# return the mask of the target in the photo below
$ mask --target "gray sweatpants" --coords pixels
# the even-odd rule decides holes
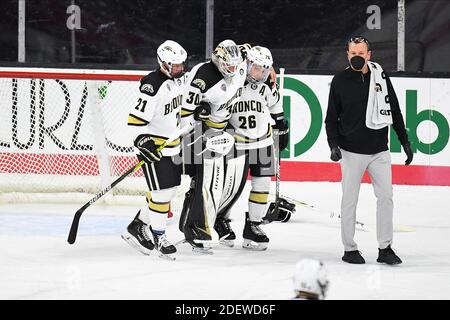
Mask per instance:
[[[346,151],[341,149],[342,155],[341,163],[342,181],[341,224],[341,235],[345,251],[349,251],[358,250],[357,245],[354,241],[356,217],[356,211],[360,188],[361,180],[366,168],[371,179],[377,200],[376,221],[378,246],[381,250],[392,244],[393,238],[393,194],[392,183],[391,160],[389,151],[385,151],[372,155],[358,154]]]

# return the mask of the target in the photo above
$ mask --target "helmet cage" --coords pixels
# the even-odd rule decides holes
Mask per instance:
[[[225,78],[231,78],[236,74],[238,65],[242,62],[242,60],[238,46],[230,40],[225,40],[219,44],[212,54],[212,61],[217,67],[221,73]]]

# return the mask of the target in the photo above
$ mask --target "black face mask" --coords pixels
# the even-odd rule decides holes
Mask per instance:
[[[354,56],[350,59],[350,63],[354,70],[361,71],[364,66],[365,62],[365,59],[363,57],[359,56]]]

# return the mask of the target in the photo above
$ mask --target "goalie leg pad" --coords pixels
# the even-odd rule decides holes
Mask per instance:
[[[232,207],[239,197],[245,185],[248,172],[248,157],[244,154],[237,157],[229,159],[230,158],[226,158],[225,165],[225,174],[223,192],[221,197],[219,210],[218,217],[229,218],[229,209]]]
[[[204,207],[207,223],[208,228],[212,229],[215,223],[217,213],[218,213],[223,190],[225,170],[224,163],[224,158],[217,158],[215,159],[204,159],[203,168],[203,176],[202,193],[203,197]]]
[[[183,219],[183,232],[187,241],[191,243],[195,240],[201,240],[203,241],[212,240],[211,230],[213,228],[222,191],[223,183],[223,158],[217,159],[203,159],[203,163],[197,166],[196,170],[195,183],[193,188],[191,188],[192,193],[186,201],[183,210],[187,210],[185,219]]]
[[[182,233],[183,231],[185,226],[189,215],[190,204],[191,204],[194,194],[195,183],[195,179],[193,177],[191,181],[190,189],[186,192],[185,197],[183,204],[182,210],[180,216],[179,225],[179,229]]]

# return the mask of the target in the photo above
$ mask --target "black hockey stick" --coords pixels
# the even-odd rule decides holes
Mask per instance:
[[[276,155],[276,185],[275,202],[275,206],[273,210],[269,211],[263,219],[267,223],[278,220],[279,216],[280,191],[280,159],[281,153],[279,149],[279,144],[273,147]],[[284,68],[280,68],[280,78],[279,85],[280,89],[279,91],[280,99],[283,101],[282,89],[284,85]],[[279,136],[277,141],[279,142]]]
[[[88,202],[79,209],[77,211],[74,216],[67,240],[69,244],[73,244],[75,242],[77,234],[79,223],[81,216],[85,210],[113,188],[124,179],[132,173],[139,169],[145,162],[142,160],[134,166],[128,170],[118,178],[110,185],[108,186],[100,192]]]
[[[69,233],[68,239],[67,240],[69,244],[73,244],[76,240],[79,223],[81,216],[85,210],[113,188],[128,176],[139,169],[146,162],[143,160],[138,163],[128,170],[118,178],[110,185],[108,186],[100,192],[88,202],[84,205],[75,213]],[[162,145],[157,148],[157,151],[160,151],[170,143],[178,138],[179,136],[168,139]],[[189,131],[192,127],[191,125],[187,125],[181,129],[180,135],[183,135]]]
[[[267,213],[262,219],[263,219],[263,224],[267,224],[278,220],[280,216],[279,208],[280,206],[280,153],[277,147],[273,148],[278,153],[276,157],[276,185],[275,200],[274,205],[272,210],[271,210],[270,206]]]
[[[278,144],[277,152],[276,169],[276,192],[275,196],[276,196],[275,200],[276,204],[277,218],[278,216],[280,198],[280,163],[281,151],[279,148],[279,142]],[[282,93],[284,84],[284,73],[285,69],[284,68],[280,68],[280,91],[279,93],[281,101],[281,105],[283,105],[283,97]]]

